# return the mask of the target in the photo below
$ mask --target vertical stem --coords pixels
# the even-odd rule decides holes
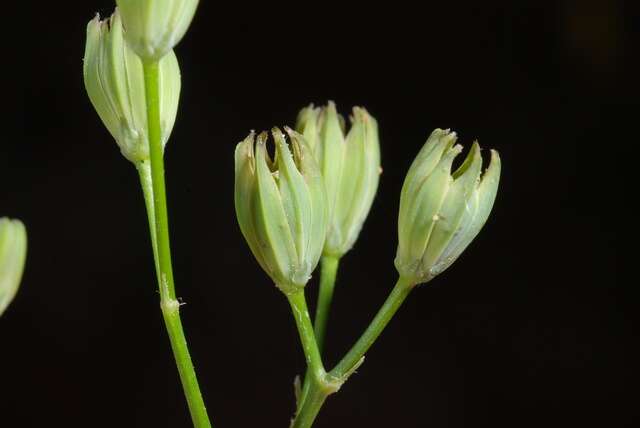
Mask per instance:
[[[164,173],[163,149],[160,120],[159,91],[159,67],[157,61],[143,63],[144,73],[151,175],[153,210],[153,216],[148,214],[149,220],[154,222],[152,236],[157,271],[162,313],[193,423],[195,428],[210,428],[211,424],[208,417],[195,372],[190,356],[179,313],[180,304],[175,297],[175,290],[171,259]],[[143,181],[143,191],[148,192]],[[148,208],[150,203],[146,201]]]
[[[147,214],[155,267],[156,271],[157,280],[159,284],[161,276],[158,262],[157,245],[155,224],[155,214],[153,196],[153,192],[150,166],[148,161],[143,161],[136,165],[139,175]]]
[[[308,368],[305,380],[305,388],[296,417],[290,428],[307,428],[311,426],[324,401],[328,395],[334,391],[333,386],[327,382],[326,374],[314,333],[313,326],[309,315],[303,290],[299,292],[287,295],[289,300],[296,323],[307,363]]]
[[[314,329],[316,341],[320,352],[322,352],[326,330],[335,284],[336,277],[340,259],[339,257],[326,255],[321,258],[321,269],[320,284],[314,323]],[[304,377],[303,387],[300,394],[299,405],[302,406],[307,398],[311,384],[309,367]]]
[[[296,417],[292,423],[290,428],[307,428],[311,427],[324,403],[329,394],[327,391],[323,390],[314,382],[309,388],[306,398]]]
[[[156,241],[157,245],[157,254],[161,277],[162,285],[160,292],[165,293],[165,297],[175,299],[175,293],[170,248],[168,218],[164,174],[163,148],[160,122],[159,99],[159,67],[157,62],[144,63],[145,90],[147,109],[148,132],[154,212]]]
[[[293,313],[303,349],[309,370],[309,374],[312,379],[316,379],[323,378],[326,373],[322,361],[319,349],[314,335],[313,326],[309,315],[304,292],[298,292],[287,295]]]
[[[330,373],[330,376],[342,378],[350,372],[360,361],[365,354],[382,332],[393,316],[409,294],[413,287],[412,282],[402,277],[400,277],[392,291],[370,324],[362,335],[350,350]]]
[[[319,291],[314,324],[316,340],[322,353],[326,332],[326,328],[334,291],[334,289],[339,262],[339,257],[327,255],[322,257],[321,262],[321,274]]]

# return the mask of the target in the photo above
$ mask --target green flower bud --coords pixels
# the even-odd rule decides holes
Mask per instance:
[[[275,127],[272,132],[276,148],[275,160],[270,159],[266,146],[268,135],[265,131],[258,136],[254,147],[254,132],[237,145],[235,153],[235,205],[238,222],[242,232],[258,262],[281,290],[288,294],[301,290],[307,283],[320,258],[325,238],[328,218],[325,189],[321,174],[307,144],[302,136],[287,128],[292,152],[289,148],[281,131]]]
[[[427,282],[450,266],[477,235],[488,218],[496,196],[500,175],[501,164],[497,151],[491,150],[491,164],[480,179],[482,161],[479,144],[475,142],[462,165],[451,175],[451,169],[454,158],[462,151],[462,147],[456,144],[456,134],[447,130],[436,129],[428,139],[411,166],[405,179],[401,193],[398,226],[399,243],[395,263],[397,270],[402,277],[412,279],[415,284]]]
[[[23,224],[19,221],[6,218],[0,218],[0,316],[15,297],[19,287],[25,263],[27,248],[27,239],[26,230]]]
[[[194,16],[199,0],[116,0],[117,5],[121,12],[126,31],[125,36],[127,41],[134,51],[142,58],[148,60],[157,60],[163,57],[173,49],[185,34]]]
[[[316,108],[312,105],[301,110],[298,117],[297,130],[305,136],[321,169],[326,186],[329,211],[329,225],[324,250],[325,254],[340,257],[350,250],[356,241],[373,202],[378,186],[380,171],[380,154],[377,122],[364,108],[354,107],[351,119],[351,128],[345,137],[344,128],[344,119],[336,113],[335,103],[329,102],[327,107]]]
[[[89,97],[99,116],[119,146],[123,155],[133,163],[149,159],[149,151],[143,66],[141,60],[124,42],[122,23],[117,9],[109,20],[100,21],[98,16],[89,22],[87,29],[87,37],[83,70],[85,86]],[[164,146],[170,135],[176,118],[180,89],[180,70],[175,55],[171,52],[159,61],[160,92],[159,90],[162,139]]]

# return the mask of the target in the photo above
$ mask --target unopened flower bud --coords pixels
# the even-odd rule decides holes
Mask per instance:
[[[134,163],[149,159],[149,147],[147,131],[147,118],[143,66],[141,60],[124,42],[122,23],[117,9],[109,19],[101,21],[98,16],[89,22],[87,29],[87,37],[84,62],[84,82],[89,97],[99,116],[119,146],[123,155]],[[176,118],[180,91],[180,72],[175,54],[171,52],[159,61],[159,104],[163,147],[170,135]]]
[[[329,210],[329,225],[324,250],[325,254],[340,257],[350,250],[356,241],[371,207],[378,186],[380,171],[380,153],[377,121],[363,108],[354,107],[349,132],[345,135],[344,119],[338,115],[334,103],[330,101],[326,107],[316,108],[312,105],[299,112],[297,128],[307,139],[322,172],[326,187]]]
[[[398,226],[398,246],[395,264],[400,275],[411,280],[416,284],[429,281],[452,264],[478,234],[490,214],[497,192],[500,175],[501,163],[497,152],[492,150],[490,165],[481,177],[482,160],[479,145],[475,142],[462,165],[451,175],[451,169],[454,158],[462,151],[462,147],[456,144],[456,134],[447,130],[435,129],[419,153],[408,171],[401,193]]]
[[[270,158],[266,146],[268,135],[265,131],[257,136],[257,144],[253,133],[237,145],[235,153],[235,206],[239,226],[257,261],[280,289],[287,294],[299,291],[306,285],[319,260],[324,243],[327,224],[326,192],[320,171],[307,144],[302,136],[287,128],[291,151],[282,132],[275,127],[272,132],[275,143],[275,160]]]
[[[27,247],[27,239],[25,227],[19,220],[13,220],[6,218],[0,218],[0,316],[4,312],[15,296],[18,290],[22,276],[26,257]]]
[[[139,56],[146,60],[157,60],[169,53],[182,38],[186,32],[194,16],[199,0],[116,0],[117,5],[121,12],[126,32],[125,36],[128,43]]]

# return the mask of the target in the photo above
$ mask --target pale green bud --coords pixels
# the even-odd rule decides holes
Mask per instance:
[[[116,0],[117,5],[121,12],[126,31],[125,36],[127,41],[134,51],[142,58],[148,60],[157,60],[169,53],[182,38],[186,32],[194,16],[199,0]]]
[[[290,140],[291,151],[280,129],[274,128],[272,132],[276,148],[274,161],[270,158],[266,146],[268,135],[265,131],[257,136],[257,144],[253,132],[242,142],[237,145],[235,153],[235,208],[240,228],[258,262],[281,290],[288,294],[301,290],[307,283],[320,258],[325,238],[328,217],[325,188],[320,171],[303,136],[285,127]]]
[[[89,22],[87,29],[87,37],[84,62],[84,82],[89,97],[99,116],[119,146],[123,155],[134,163],[149,159],[149,147],[147,131],[147,120],[143,66],[141,60],[124,42],[122,23],[117,9],[109,19],[101,21],[98,16]],[[170,135],[176,118],[181,84],[179,67],[175,54],[171,52],[159,61],[159,102],[163,148]]]
[[[350,250],[356,241],[371,207],[377,190],[380,172],[380,153],[377,121],[363,108],[353,107],[353,114],[350,118],[351,128],[345,137],[343,118],[337,114],[335,104],[330,101],[326,107],[316,108],[312,105],[301,110],[298,116],[297,130],[303,134],[309,143],[322,172],[326,186],[329,211],[329,225],[324,250],[325,254],[340,257]]]
[[[411,280],[416,284],[429,281],[452,264],[478,234],[490,214],[497,192],[500,175],[501,163],[497,152],[492,149],[490,165],[481,177],[482,159],[479,146],[476,141],[462,165],[451,175],[451,168],[455,157],[462,151],[462,147],[456,144],[456,134],[447,130],[435,129],[415,159],[406,176],[401,193],[398,226],[398,246],[395,264],[400,275]]]
[[[23,224],[18,220],[13,220],[6,218],[0,218],[0,316],[4,312],[15,296],[18,290],[22,276],[26,257],[27,247],[27,239],[26,230]]]

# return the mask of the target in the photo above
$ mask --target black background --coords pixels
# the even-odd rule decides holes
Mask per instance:
[[[633,377],[634,282],[621,279],[621,237],[634,229],[635,213],[628,208],[637,192],[620,172],[637,141],[637,46],[630,37],[637,9],[630,1],[564,1],[550,2],[425,2],[422,9],[405,8],[398,2],[385,5],[309,2],[292,7],[203,1],[190,30],[176,50],[184,81],[179,114],[166,154],[174,268],[187,334],[205,398],[215,427],[286,427],[293,410],[292,380],[305,364],[286,301],[255,263],[236,225],[233,207],[233,149],[250,130],[293,123],[299,107],[334,100],[345,115],[352,105],[364,105],[380,122],[384,173],[374,206],[355,249],[344,258],[330,322],[326,366],[332,366],[365,327],[393,285],[398,195],[408,165],[434,127],[453,128],[466,146],[476,137],[484,148],[499,149],[503,160],[501,186],[492,216],[478,238],[449,270],[425,287],[416,290],[369,353],[366,362],[339,393],[329,399],[316,422],[318,427],[366,426],[445,427],[636,426],[637,382]],[[0,320],[0,426],[189,427],[188,414],[160,316],[144,207],[134,168],[122,156],[86,98],[81,75],[85,25],[95,12],[110,14],[112,1],[23,3],[16,14],[6,14],[2,20],[19,28],[3,37],[5,71],[0,166],[1,214],[21,218],[29,228],[30,248],[23,285],[15,301]],[[315,300],[316,278],[308,285],[310,302]]]

